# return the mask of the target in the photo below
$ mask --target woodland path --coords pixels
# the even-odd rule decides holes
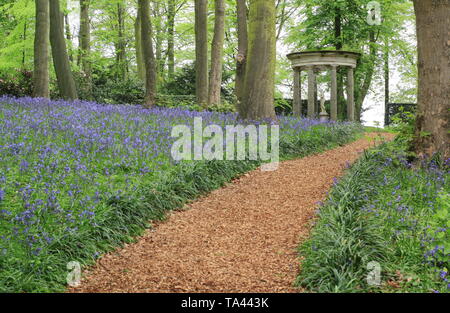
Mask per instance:
[[[323,201],[335,178],[342,175],[347,164],[355,161],[365,149],[380,143],[380,133],[372,133],[350,144],[300,159],[282,162],[278,170],[271,172],[263,172],[258,169],[242,176],[224,187],[209,194],[188,205],[182,210],[170,212],[166,220],[155,225],[134,243],[125,246],[100,258],[95,266],[86,271],[80,287],[72,288],[68,292],[278,292],[301,292],[292,285],[299,271],[299,257],[297,251],[300,242],[308,236],[319,201]],[[382,133],[383,138],[392,139],[393,135]]]

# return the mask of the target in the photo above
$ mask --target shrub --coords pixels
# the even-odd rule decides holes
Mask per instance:
[[[33,91],[33,74],[31,71],[23,70],[17,70],[12,73],[0,73],[0,95],[10,95],[16,97],[32,96]]]

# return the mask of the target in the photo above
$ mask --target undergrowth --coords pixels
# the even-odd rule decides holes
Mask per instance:
[[[320,207],[317,222],[312,231],[311,238],[300,247],[301,260],[301,271],[296,284],[314,292],[447,292],[450,288],[448,277],[450,255],[449,204],[448,200],[450,189],[448,170],[450,164],[441,162],[437,159],[425,160],[419,165],[409,164],[406,140],[400,139],[390,143],[384,144],[365,153],[363,157],[351,167],[346,175],[334,185],[325,204]]]

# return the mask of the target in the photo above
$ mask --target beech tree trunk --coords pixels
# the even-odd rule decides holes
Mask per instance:
[[[64,34],[64,30],[63,15],[60,10],[59,0],[49,0],[50,16],[50,40],[52,51],[53,61],[57,78],[58,85],[61,97],[65,99],[77,99],[77,92],[70,65]]]
[[[245,72],[247,57],[248,41],[247,18],[247,9],[246,0],[237,0],[237,25],[238,47],[238,53],[236,57],[236,68],[235,89],[235,93],[237,101],[237,108],[238,112],[241,116],[245,115],[245,111],[242,105],[243,95],[245,76]]]
[[[369,53],[370,60],[369,67],[366,71],[362,82],[360,86],[357,90],[357,95],[355,103],[355,117],[356,121],[360,121],[363,103],[368,93],[373,77],[375,69],[375,65],[377,56],[377,52],[375,34],[372,30],[369,34],[369,47],[370,55]]]
[[[389,41],[385,39],[384,53],[384,57],[383,55],[384,61],[384,73],[385,93],[385,108],[384,123],[386,127],[388,123],[388,118],[389,114],[388,113],[388,109],[390,97],[390,76],[389,55],[390,54],[389,47]]]
[[[140,8],[138,8],[135,23],[135,38],[136,60],[138,77],[143,81],[145,81],[145,67],[143,57],[142,47],[141,28],[141,12]]]
[[[346,100],[344,94],[344,78],[345,74],[344,72],[345,68],[339,67],[337,71],[337,90],[338,112],[338,116],[340,120],[345,120],[347,116],[346,111],[347,113],[346,106]],[[334,30],[335,50],[342,50],[343,43],[342,42],[342,16],[341,9],[337,6],[335,9]]]
[[[162,82],[164,78],[164,72],[165,58],[163,58],[162,48],[163,42],[163,37],[162,30],[163,32],[163,27],[161,19],[161,15],[162,15],[159,1],[153,1],[153,24],[155,25],[153,35],[155,46],[155,58],[156,62],[157,80],[158,82]]]
[[[34,47],[34,63],[33,82],[34,86],[33,95],[35,97],[40,97],[49,98],[49,74],[48,65],[49,57],[48,53],[49,37],[49,4],[48,0],[36,0],[35,4],[36,6],[36,21]]]
[[[155,105],[156,91],[156,65],[152,41],[152,31],[150,17],[150,9],[149,0],[139,0],[139,4],[141,16],[141,30],[142,48],[145,67],[145,81],[146,91],[145,96],[144,105],[149,108]]]
[[[223,47],[224,39],[225,9],[225,5],[224,0],[215,0],[215,15],[214,34],[211,49],[211,69],[209,81],[209,90],[208,105],[212,105],[219,104],[221,99],[222,68]]]
[[[72,36],[71,32],[70,27],[69,15],[66,13],[62,15],[64,16],[64,22],[65,34],[68,45],[68,53],[70,62],[73,62],[73,57],[72,40]]]
[[[175,23],[174,25],[175,17],[175,0],[168,0],[168,13],[167,15],[168,19],[167,24],[168,22],[168,31],[167,44],[168,66],[168,77],[171,81],[174,77],[175,68],[174,47],[174,43]]]
[[[249,34],[248,57],[246,67],[243,102],[245,113],[241,118],[254,120],[268,118],[275,118],[274,101],[274,84],[276,53],[276,21],[275,4],[273,0],[250,0],[249,13]]]
[[[124,31],[125,33],[124,27],[125,3],[126,2],[122,1],[117,4],[117,30],[118,40],[116,44],[116,57],[117,71],[119,78],[124,79],[126,78],[127,71],[126,50],[126,41]]]
[[[196,95],[198,104],[206,108],[208,100],[208,58],[207,35],[207,0],[195,0],[195,42],[196,60],[195,64],[196,76]]]
[[[414,149],[419,156],[431,156],[437,152],[445,159],[450,157],[449,109],[450,105],[450,0],[414,0],[414,7],[416,15],[419,83],[418,88],[418,101]]]
[[[79,34],[80,42],[80,53],[81,65],[84,76],[83,79],[84,89],[86,93],[88,99],[92,99],[92,70],[90,56],[90,23],[89,12],[90,0],[80,0],[80,36]]]

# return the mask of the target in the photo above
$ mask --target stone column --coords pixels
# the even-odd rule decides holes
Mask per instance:
[[[316,79],[313,67],[309,67],[308,70],[308,112],[307,117],[310,118],[314,118],[315,116],[315,83]]]
[[[353,68],[349,67],[347,74],[347,116],[349,121],[354,121],[355,119],[354,113],[355,109],[354,94],[354,72]]]
[[[301,116],[302,107],[301,104],[301,72],[299,68],[294,68],[294,78],[293,99],[293,115],[296,116]]]
[[[330,112],[330,116],[331,120],[336,121],[337,121],[337,116],[338,111],[337,104],[337,66],[332,64],[331,69],[331,87]]]

